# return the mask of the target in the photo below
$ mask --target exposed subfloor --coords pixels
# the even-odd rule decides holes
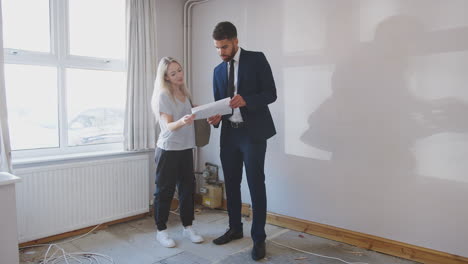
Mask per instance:
[[[78,252],[91,252],[108,255],[117,264],[197,264],[220,263],[224,264],[265,263],[286,264],[284,263],[305,264],[363,263],[374,264],[410,264],[414,262],[371,251],[326,239],[271,225],[266,225],[267,239],[267,257],[257,263],[250,258],[252,243],[250,236],[251,219],[244,219],[244,238],[221,246],[213,245],[212,240],[226,231],[228,224],[228,217],[226,212],[217,210],[201,209],[195,216],[194,228],[205,238],[205,242],[195,245],[182,235],[182,227],[177,215],[171,214],[168,226],[168,230],[178,245],[174,248],[164,248],[155,240],[156,230],[153,218],[149,217],[115,225],[103,230],[93,232],[83,237],[64,244],[59,244],[67,253]],[[41,263],[45,256],[48,246],[38,247],[20,250],[20,263]],[[297,251],[280,245],[280,244],[306,251],[343,260],[320,257]],[[106,264],[111,262],[100,259],[100,263]],[[70,260],[69,263],[78,263]],[[71,240],[71,237],[63,241]],[[63,253],[58,252],[56,256]]]

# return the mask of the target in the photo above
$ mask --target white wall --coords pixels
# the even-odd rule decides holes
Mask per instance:
[[[273,0],[240,1],[216,0],[195,7],[193,18],[193,88],[196,103],[212,102],[212,74],[214,66],[220,63],[210,33],[217,22],[227,20],[237,25],[241,46],[249,50],[259,50],[265,53],[272,67],[278,90],[278,100],[270,106],[279,133],[268,142],[266,165],[268,204],[269,211],[468,257],[468,211],[466,205],[468,198],[468,125],[466,118],[468,111],[468,2],[464,0],[441,1],[437,0],[348,0]],[[209,161],[219,164],[219,131],[216,129],[210,145],[202,149],[200,164]],[[250,203],[248,191],[244,180],[243,187],[244,202]]]
[[[158,63],[160,58],[167,56],[173,57],[182,63],[183,59],[183,7],[186,0],[157,0],[157,12],[156,16],[157,24],[157,49]]]

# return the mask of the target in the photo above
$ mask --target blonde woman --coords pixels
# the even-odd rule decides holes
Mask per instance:
[[[194,188],[195,180],[193,168],[193,155],[192,150],[195,146],[195,136],[193,123],[195,116],[191,114],[190,94],[185,85],[183,71],[180,63],[170,57],[163,57],[159,64],[152,100],[152,108],[161,130],[158,138],[155,156],[156,166],[156,191],[154,195],[154,216],[157,228],[157,239],[164,247],[175,247],[175,243],[168,233],[166,224],[168,220],[171,202],[177,185],[179,197],[180,218],[184,227],[183,235],[188,238],[194,243],[201,243],[204,239],[191,227],[194,219]]]

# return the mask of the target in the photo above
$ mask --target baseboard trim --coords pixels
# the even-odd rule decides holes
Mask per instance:
[[[468,264],[468,258],[443,252],[421,247],[384,238],[331,226],[327,225],[269,212],[267,215],[267,223],[278,226],[284,227],[293,230],[302,232],[337,241],[363,248],[383,253],[426,264]]]
[[[88,233],[90,231],[98,225],[88,227],[68,232],[47,237],[22,243],[19,244],[19,248],[34,245],[42,244],[46,244],[50,242],[63,239],[74,236]],[[125,222],[138,219],[145,217],[149,215],[149,213],[140,214],[133,216],[127,217],[120,219],[100,224],[98,228],[95,229],[95,231],[105,229],[110,226],[116,224]]]

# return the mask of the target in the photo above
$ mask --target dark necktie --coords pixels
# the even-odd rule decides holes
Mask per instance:
[[[230,65],[228,81],[228,96],[232,98],[234,95],[234,60],[231,60],[229,63]]]
[[[231,60],[229,63],[230,65],[228,81],[228,86],[227,93],[228,91],[228,96],[232,98],[234,95],[234,60]],[[227,117],[231,117],[234,109],[232,109],[232,113]]]

